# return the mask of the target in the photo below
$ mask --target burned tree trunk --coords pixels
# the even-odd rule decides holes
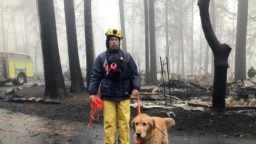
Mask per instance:
[[[241,0],[243,1],[238,1],[237,27],[236,36],[235,55],[235,63],[234,80],[236,81],[241,80],[245,80],[246,78],[246,45],[247,33],[247,29],[248,5],[248,0]]]
[[[148,16],[149,24],[149,43],[150,51],[149,49],[150,55],[150,60],[149,58],[150,64],[150,70],[149,75],[150,73],[150,79],[151,83],[156,83],[157,81],[157,74],[156,57],[156,43],[155,38],[156,40],[155,33],[155,1],[151,0],[149,0],[148,3]]]
[[[120,18],[121,28],[123,36],[122,44],[121,47],[122,45],[122,50],[127,51],[126,38],[126,36],[125,31],[126,33],[125,26],[125,21],[124,16],[125,18],[124,13],[124,1],[123,0],[119,0],[119,4]]]
[[[144,0],[144,9],[145,25],[145,58],[146,68],[145,66],[146,74],[146,84],[148,84],[150,80],[150,69],[149,56],[150,52],[149,47],[149,35],[148,28],[149,30],[148,23],[149,23],[148,20],[149,19],[148,16],[149,18],[148,11],[148,0]]]
[[[56,24],[54,12],[54,5],[53,0],[37,0],[38,8],[39,20],[40,24],[41,40],[43,57],[44,65],[45,88],[45,97],[57,98],[66,97],[67,95],[62,72],[60,59],[58,46],[56,28]]]
[[[87,86],[88,87],[90,80],[90,75],[91,77],[93,67],[95,54],[94,50],[93,35],[92,18],[91,0],[85,0],[84,3],[84,17],[85,31],[86,49],[86,64],[87,70],[86,74]]]
[[[68,49],[69,63],[70,75],[71,79],[71,83],[70,92],[77,93],[79,93],[85,91],[85,89],[82,76],[80,65],[78,50],[77,41],[76,28],[75,17],[74,2],[69,0],[64,0],[64,6],[65,14],[66,26],[68,45]]]
[[[221,44],[216,37],[212,28],[209,15],[209,4],[210,0],[198,0],[198,5],[200,10],[200,14],[202,26],[204,33],[204,34],[209,45],[210,46],[214,56],[214,79],[213,84],[212,105],[212,110],[213,114],[221,114],[225,113],[226,109],[225,103],[226,89],[227,70],[228,66],[228,57],[230,53],[231,49],[228,44]]]

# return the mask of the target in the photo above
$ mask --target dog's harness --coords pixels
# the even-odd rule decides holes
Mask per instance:
[[[156,127],[162,134],[166,136],[166,135],[160,128]]]

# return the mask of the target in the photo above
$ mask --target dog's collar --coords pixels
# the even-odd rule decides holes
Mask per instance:
[[[136,142],[133,144],[143,144],[143,142]]]

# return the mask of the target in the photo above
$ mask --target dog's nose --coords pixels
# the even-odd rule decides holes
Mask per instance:
[[[137,137],[141,137],[141,133],[136,133]]]

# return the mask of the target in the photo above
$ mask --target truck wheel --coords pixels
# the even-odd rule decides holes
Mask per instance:
[[[18,73],[17,79],[12,81],[13,85],[23,85],[25,83],[26,79],[25,75],[21,73],[19,75]]]

